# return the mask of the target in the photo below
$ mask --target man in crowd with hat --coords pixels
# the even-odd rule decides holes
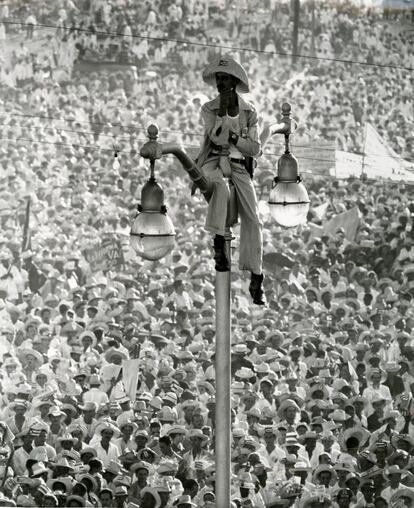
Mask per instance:
[[[202,106],[202,115],[205,131],[204,140],[197,161],[207,179],[213,183],[212,195],[209,199],[206,227],[214,236],[216,271],[228,271],[230,267],[226,254],[225,243],[226,228],[236,223],[238,212],[241,220],[239,266],[241,270],[251,271],[251,279],[249,290],[255,304],[261,305],[265,304],[263,288],[262,258],[263,252],[262,224],[258,215],[257,198],[252,180],[253,174],[253,162],[260,152],[260,143],[257,130],[258,122],[257,114],[253,105],[243,100],[240,94],[249,92],[249,81],[244,68],[230,55],[216,57],[203,73],[203,81],[218,88],[219,96]],[[238,210],[234,210],[236,201]]]
[[[179,478],[188,478],[195,475],[195,462],[198,460],[202,460],[211,456],[206,448],[209,438],[203,433],[201,429],[190,429],[187,436],[190,443],[190,447],[189,451],[185,452],[179,464],[178,472],[176,476]]]
[[[112,440],[114,436],[118,437],[119,433],[117,426],[107,420],[98,423],[95,429],[95,435],[92,439],[90,445],[96,449],[98,459],[102,461],[103,466],[107,467],[112,460],[117,461],[121,453],[117,445]]]
[[[94,374],[89,377],[89,385],[90,389],[84,392],[82,396],[83,402],[85,404],[89,402],[95,402],[98,406],[109,403],[109,399],[106,393],[100,389],[101,381],[99,375]]]

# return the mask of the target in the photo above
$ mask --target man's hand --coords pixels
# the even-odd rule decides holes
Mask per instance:
[[[220,95],[219,116],[225,116],[230,105],[230,101],[232,90],[225,90],[220,93]]]
[[[232,89],[227,89],[220,92],[220,97],[219,116],[225,116],[230,108],[234,108],[237,104],[237,96],[236,92]]]

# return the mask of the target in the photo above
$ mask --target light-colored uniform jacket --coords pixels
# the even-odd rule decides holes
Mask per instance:
[[[224,124],[226,117],[219,117],[218,114],[220,102],[220,97],[218,96],[214,99],[206,103],[202,106],[201,113],[205,128],[205,133],[204,138],[197,160],[199,166],[201,167],[209,155],[211,151],[219,151],[217,146],[220,142],[223,135],[226,136],[226,130]],[[239,151],[245,156],[256,157],[260,152],[260,143],[258,135],[257,121],[257,113],[254,106],[246,101],[238,94],[239,112],[239,118],[241,133],[236,146]],[[221,126],[221,131],[217,132]]]

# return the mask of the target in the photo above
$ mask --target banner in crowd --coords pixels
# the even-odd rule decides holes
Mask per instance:
[[[364,170],[369,178],[383,177],[397,180],[414,181],[414,164],[406,161],[396,153],[392,147],[382,138],[371,124],[366,123],[365,130],[364,157],[365,155],[364,166]]]
[[[327,202],[315,207],[314,206],[311,210],[313,214],[317,219],[322,221],[324,218],[326,214],[330,204],[331,203]]]
[[[381,178],[396,181],[414,182],[414,165],[400,157],[386,141],[382,138],[371,124],[367,123],[365,127],[365,138],[363,154],[355,154],[342,151],[336,150],[335,155],[335,167],[333,175],[338,178],[359,177],[364,174],[371,179],[376,179]]]
[[[309,229],[311,234],[311,238],[321,238],[324,232],[323,226],[315,224],[316,223],[310,222],[308,221],[307,225]]]
[[[292,154],[298,159],[299,167],[299,173],[312,173],[320,175],[329,175],[334,167],[336,162],[335,153],[335,143],[318,140],[313,142],[303,143],[299,141],[292,143]]]
[[[130,400],[135,401],[137,389],[138,382],[140,374],[139,368],[141,359],[131,359],[123,362],[122,369],[122,378],[126,394],[130,397]]]
[[[104,271],[121,269],[124,264],[124,257],[121,243],[116,237],[109,237],[103,239],[100,245],[99,244],[92,248],[85,249],[83,252],[85,258],[90,265],[92,270],[97,271]]]
[[[358,178],[362,175],[363,161],[363,156],[359,154],[355,154],[343,151],[336,150],[335,155],[335,166],[333,170],[332,175],[339,179],[346,179],[350,177],[354,177]]]
[[[344,230],[346,239],[351,242],[355,240],[356,235],[360,222],[361,213],[356,205],[355,207],[339,214],[337,214],[321,225],[310,222],[307,223],[311,233],[311,237],[316,238],[320,238],[322,235],[327,233],[333,235],[341,228]]]
[[[333,217],[322,226],[324,231],[331,234],[335,234],[338,229],[343,228],[344,230],[346,239],[351,242],[355,240],[356,235],[357,231],[360,221],[361,214],[358,208],[356,206],[351,209],[341,213]]]

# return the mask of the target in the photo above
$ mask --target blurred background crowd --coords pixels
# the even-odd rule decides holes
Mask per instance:
[[[295,2],[255,2],[62,0],[45,2],[0,2],[0,363],[0,506],[214,507],[215,328],[214,271],[211,243],[203,228],[206,207],[201,197],[190,195],[190,183],[179,165],[168,157],[156,162],[156,176],[165,189],[168,212],[176,225],[176,247],[166,259],[154,262],[140,260],[129,246],[130,226],[149,167],[139,154],[149,124],[158,124],[160,142],[179,142],[193,155],[201,141],[200,105],[212,96],[200,74],[214,54],[231,52],[246,67],[252,86],[251,97],[263,122],[278,120],[282,102],[289,102],[300,126],[293,137],[293,151],[312,145],[314,156],[297,160],[314,168],[302,174],[312,202],[307,224],[290,231],[272,223],[265,201],[281,150],[278,140],[272,140],[259,160],[255,176],[264,226],[266,309],[250,305],[246,276],[237,269],[237,227],[235,231],[232,282],[232,500],[236,507],[414,507],[414,420],[411,409],[414,381],[414,246],[412,186],[402,181],[333,178],[320,169],[328,158],[322,146],[360,154],[364,141],[364,124],[369,122],[398,155],[413,161],[413,9],[345,2],[301,2],[299,12]],[[117,262],[97,262],[96,253],[109,244],[116,246]],[[296,13],[299,17],[297,40],[292,39]]]

